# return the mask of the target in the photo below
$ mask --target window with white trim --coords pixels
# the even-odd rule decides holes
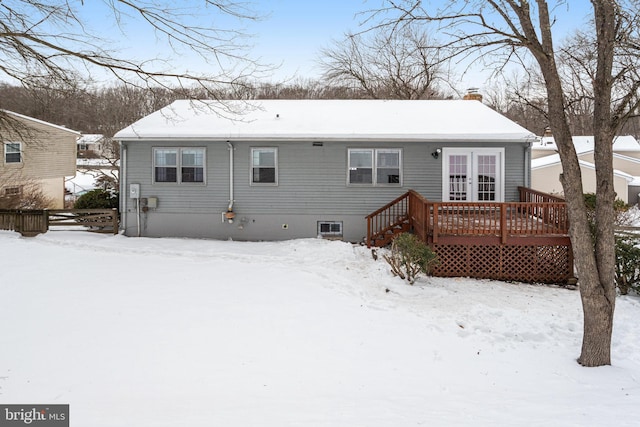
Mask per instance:
[[[153,148],[154,170],[154,183],[205,183],[205,162],[206,152],[205,148]]]
[[[343,233],[342,228],[343,230],[343,225],[342,221],[318,221],[318,235],[324,237],[341,237]]]
[[[277,185],[278,181],[278,175],[277,148],[272,148],[260,147],[260,148],[251,148],[251,175],[250,179],[251,185]]]
[[[360,184],[382,186],[398,186],[402,185],[401,167],[401,157],[402,150],[398,149],[348,149],[348,183],[356,185]]]
[[[8,142],[4,144],[5,163],[22,163],[22,151],[21,142]]]

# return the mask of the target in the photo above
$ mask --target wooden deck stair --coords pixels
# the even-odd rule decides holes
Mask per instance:
[[[367,246],[383,247],[389,244],[399,234],[403,232],[407,232],[411,230],[411,223],[409,215],[409,197],[410,193],[408,192],[367,216]]]
[[[405,232],[409,232],[411,229],[410,223],[408,218],[404,218],[397,222],[376,233],[372,238],[372,246],[379,247],[383,247],[389,245],[394,239],[398,235]]]

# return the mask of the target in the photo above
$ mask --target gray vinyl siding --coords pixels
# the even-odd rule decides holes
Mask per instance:
[[[139,141],[127,142],[126,169],[123,182],[124,211],[127,234],[133,234],[132,227],[135,220],[135,201],[128,198],[128,187],[132,182],[141,184],[141,198],[158,197],[158,207],[143,218],[146,228],[143,235],[175,235],[223,238],[244,238],[248,240],[315,237],[317,220],[345,221],[345,240],[360,240],[366,232],[365,216],[413,188],[431,200],[441,201],[442,183],[442,156],[435,160],[431,154],[437,147],[468,147],[470,143],[378,142],[324,142],[322,146],[314,146],[311,141],[287,142],[263,142],[234,141],[234,211],[238,217],[254,225],[250,233],[222,223],[221,216],[227,209],[229,201],[229,152],[226,141],[211,142],[194,140],[187,142],[163,141],[145,142]],[[349,185],[347,181],[348,148],[393,148],[402,150],[402,186],[385,186]],[[206,147],[205,184],[153,183],[153,151],[154,147]],[[278,185],[250,185],[251,147],[276,147],[278,151]],[[505,201],[517,200],[517,187],[524,184],[524,145],[514,143],[505,149]],[[181,221],[181,226],[172,226],[171,222]],[[289,232],[282,231],[285,223]]]

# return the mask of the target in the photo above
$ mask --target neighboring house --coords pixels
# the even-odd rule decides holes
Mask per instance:
[[[616,136],[613,146],[614,187],[618,198],[628,203],[638,203],[640,190],[640,143],[632,136]],[[552,136],[544,136],[532,145],[532,158],[531,185],[534,189],[548,193],[562,195],[563,191],[559,178],[562,170],[556,144]],[[596,186],[594,159],[594,136],[574,136],[573,140],[581,167],[584,192],[595,192]]]
[[[216,102],[177,101],[118,132],[114,138],[121,143],[121,226],[127,235],[201,237],[244,240],[274,240],[320,236],[361,242],[367,232],[365,216],[413,188],[431,200],[478,201],[519,201],[518,186],[529,186],[530,147],[535,137],[530,132],[479,102],[471,100],[436,101],[330,100],[264,100],[247,102]],[[229,110],[244,110],[236,116]]]
[[[84,134],[77,140],[77,156],[80,158],[94,158],[102,156],[105,140],[104,135],[100,134]]]
[[[64,208],[65,177],[75,175],[76,167],[76,141],[81,133],[66,128],[23,115],[3,110],[11,122],[0,129],[0,154],[2,158],[0,165],[0,197],[17,197],[22,196],[24,192],[38,190],[51,202],[47,208]]]

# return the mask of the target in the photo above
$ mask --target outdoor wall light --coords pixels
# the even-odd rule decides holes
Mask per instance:
[[[438,159],[441,152],[442,152],[441,148],[437,148],[430,154],[432,155],[434,159]]]

